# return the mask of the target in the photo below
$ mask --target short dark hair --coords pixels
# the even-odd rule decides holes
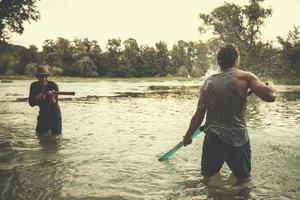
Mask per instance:
[[[234,66],[236,59],[238,59],[239,55],[239,52],[237,48],[232,44],[227,44],[221,47],[220,47],[217,53],[217,61],[219,65],[222,69],[226,69]]]

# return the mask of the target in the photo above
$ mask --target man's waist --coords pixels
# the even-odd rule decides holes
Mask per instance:
[[[216,125],[206,124],[204,129],[203,131],[207,134],[213,134],[217,135],[220,139],[232,146],[240,146],[244,144],[248,141],[248,134],[246,126],[238,126],[230,127],[222,125]]]
[[[51,105],[47,106],[40,106],[40,110],[39,113],[42,114],[47,114],[60,112],[60,109],[58,104],[57,104],[50,106]]]
[[[227,129],[246,129],[246,123],[242,121],[206,121],[205,127],[211,127]]]

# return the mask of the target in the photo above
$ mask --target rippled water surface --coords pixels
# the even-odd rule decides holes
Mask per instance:
[[[158,158],[181,140],[195,111],[200,81],[131,82],[115,81],[81,82],[58,82],[61,91],[77,91],[74,97],[62,97],[60,104],[63,116],[63,135],[59,138],[46,137],[39,140],[34,133],[38,108],[29,106],[26,100],[31,81],[15,81],[11,83],[0,83],[0,199],[103,199],[107,200],[162,199],[258,199],[300,199],[300,86],[276,85],[279,95],[275,103],[265,103],[254,96],[250,96],[247,111],[247,120],[252,149],[252,176],[254,186],[246,188],[233,188],[228,186],[234,181],[227,166],[224,166],[220,174],[214,177],[210,185],[205,187],[200,180],[200,160],[203,135],[198,136],[191,145],[180,150],[167,162],[157,162]]]

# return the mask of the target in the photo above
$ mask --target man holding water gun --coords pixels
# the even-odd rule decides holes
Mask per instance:
[[[248,89],[263,100],[269,102],[275,101],[276,97],[276,93],[274,88],[261,82],[253,73],[237,69],[240,59],[238,50],[234,45],[230,44],[221,47],[217,53],[217,59],[220,69],[220,73],[210,76],[204,83],[200,90],[200,97],[198,103],[197,109],[191,120],[190,125],[184,137],[183,142],[185,146],[192,143],[192,135],[201,124],[206,113],[206,122],[203,130],[205,134],[202,151],[201,170],[204,183],[208,183],[210,177],[218,173],[225,161],[237,179],[236,185],[250,181],[251,163],[251,148],[246,126],[245,117]]]
[[[37,119],[36,133],[40,136],[45,135],[43,134],[47,133],[50,129],[52,134],[56,135],[61,134],[62,128],[61,111],[58,102],[58,95],[55,93],[59,90],[57,85],[54,81],[49,81],[48,78],[50,74],[47,65],[45,65],[37,68],[36,74],[35,74],[38,81],[33,82],[30,87],[29,102],[30,106],[39,106],[40,110]]]

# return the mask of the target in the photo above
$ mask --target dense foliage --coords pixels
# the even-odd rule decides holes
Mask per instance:
[[[0,41],[3,41],[2,42],[6,40],[10,37],[10,33],[12,32],[16,32],[17,33],[22,34],[24,30],[23,23],[25,21],[35,21],[39,19],[40,18],[40,14],[35,5],[37,1],[38,0],[1,0],[0,3]]]
[[[188,75],[192,74],[196,76],[203,76],[211,64],[209,57],[211,57],[208,50],[207,45],[201,42],[190,42],[178,41],[178,44],[173,45],[173,49],[169,50],[165,42],[157,42],[153,48],[146,45],[139,45],[135,39],[129,38],[123,42],[119,39],[109,39],[105,51],[102,50],[95,40],[91,41],[87,39],[74,39],[72,42],[64,38],[58,38],[55,40],[45,40],[42,51],[38,52],[36,46],[31,46],[27,49],[23,47],[2,43],[0,47],[1,48],[0,67],[0,74],[4,74],[8,75],[19,74],[33,75],[32,71],[37,66],[43,64],[48,64],[52,70],[52,74],[59,75],[93,77],[99,76],[120,77],[143,77],[177,75],[184,67]]]
[[[299,77],[300,69],[300,26],[296,27],[289,32],[286,39],[278,37],[278,43],[282,46],[275,48],[272,43],[262,41],[260,31],[265,19],[271,16],[272,8],[263,8],[261,4],[264,0],[249,0],[249,5],[240,6],[226,2],[222,5],[214,9],[210,14],[199,14],[202,23],[199,28],[200,34],[212,29],[215,37],[206,42],[198,41],[184,41],[180,40],[169,49],[164,41],[157,42],[154,47],[146,45],[139,45],[136,40],[132,38],[122,41],[118,38],[109,39],[105,48],[101,48],[95,40],[77,38],[72,41],[64,38],[48,39],[43,43],[42,51],[38,51],[37,47],[32,45],[28,48],[5,43],[4,41],[7,30],[23,33],[22,21],[26,20],[37,20],[39,15],[34,6],[35,0],[10,1],[2,0],[0,4],[1,13],[0,20],[0,75],[33,75],[37,65],[48,64],[53,75],[81,76],[86,77],[141,77],[164,76],[186,76],[199,77],[204,75],[209,68],[217,66],[215,56],[218,47],[225,43],[233,43],[239,48],[241,55],[241,68],[252,71],[263,76],[277,76],[283,74],[293,74]],[[2,13],[3,8],[16,4],[14,8]],[[8,18],[4,13],[14,13],[12,17]]]
[[[243,69],[253,71],[261,75],[277,75],[286,72],[291,73],[300,68],[299,61],[300,52],[299,49],[299,27],[295,29],[292,37],[290,32],[286,41],[281,38],[277,38],[282,46],[281,48],[274,48],[272,44],[268,42],[262,42],[260,29],[264,24],[264,20],[271,16],[272,12],[271,8],[266,9],[261,6],[261,3],[265,0],[249,0],[249,5],[240,6],[230,3],[225,2],[222,6],[215,8],[210,14],[200,14],[200,18],[203,22],[199,28],[200,33],[202,33],[212,29],[215,36],[222,43],[234,43],[239,48],[241,55],[241,66]]]

